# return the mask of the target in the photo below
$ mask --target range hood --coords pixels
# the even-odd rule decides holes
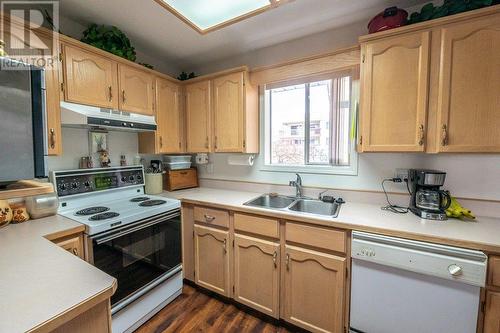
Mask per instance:
[[[109,130],[126,131],[134,131],[138,132],[153,131],[157,129],[155,117],[102,108],[65,102],[61,102],[61,124],[65,127],[92,128],[104,128]]]

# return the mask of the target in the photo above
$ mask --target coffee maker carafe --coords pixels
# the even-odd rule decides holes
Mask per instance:
[[[440,187],[444,185],[446,173],[441,171],[420,169],[410,169],[408,172],[408,183],[411,193],[410,205],[409,208],[414,214],[424,219],[439,220],[445,220],[447,219],[445,211],[451,205],[451,198],[448,192],[441,190]]]

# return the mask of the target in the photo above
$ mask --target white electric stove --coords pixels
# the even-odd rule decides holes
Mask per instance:
[[[182,292],[181,238],[180,201],[159,196],[144,194],[144,171],[142,166],[80,170],[59,171],[51,173],[51,179],[57,191],[59,199],[59,214],[63,216],[85,225],[85,235],[86,259],[95,266],[116,278],[118,282],[117,290],[111,299],[113,332],[132,332]]]

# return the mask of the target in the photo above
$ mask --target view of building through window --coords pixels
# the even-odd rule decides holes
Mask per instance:
[[[279,87],[266,90],[269,108],[270,133],[266,133],[269,137],[270,150],[269,163],[276,165],[333,165],[344,166],[349,165],[349,145],[351,82],[351,76],[343,76],[343,77],[300,84]]]

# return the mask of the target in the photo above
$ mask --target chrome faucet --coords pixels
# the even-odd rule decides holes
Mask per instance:
[[[295,181],[291,181],[289,182],[289,186],[294,186],[296,189],[296,197],[299,198],[303,197],[302,192],[303,191],[302,186],[302,180],[301,176],[297,173],[296,172],[296,177],[297,177]]]

